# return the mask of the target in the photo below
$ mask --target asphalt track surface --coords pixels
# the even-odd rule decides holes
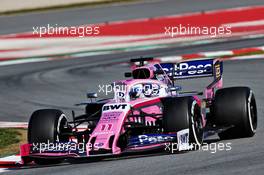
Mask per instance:
[[[231,49],[247,47],[251,47],[263,45],[264,39],[256,39],[237,41],[232,41],[225,43],[218,43],[193,47],[171,48],[136,52],[132,52],[109,55],[95,56],[69,60],[64,60],[49,62],[33,63],[0,67],[0,121],[27,121],[31,112],[36,109],[41,108],[61,108],[68,114],[71,109],[75,109],[80,114],[82,109],[76,107],[72,107],[72,104],[85,100],[85,93],[88,91],[98,91],[98,85],[108,84],[117,79],[122,79],[123,72],[127,71],[129,67],[125,64],[117,65],[114,63],[127,61],[132,57],[144,55],[163,56],[167,55],[193,53],[203,51],[207,51]],[[65,164],[54,166],[44,166],[32,168],[25,168],[4,173],[5,174],[52,174],[56,175],[65,174],[118,174],[149,174],[153,175],[158,174],[249,174],[263,174],[264,166],[264,153],[263,149],[264,139],[263,131],[264,133],[263,119],[264,109],[263,105],[264,99],[263,90],[264,68],[264,58],[259,60],[236,61],[224,62],[224,86],[248,86],[252,88],[255,93],[258,106],[258,127],[257,134],[252,138],[239,139],[226,141],[220,141],[225,143],[232,142],[232,151],[218,151],[214,154],[209,151],[198,151],[181,154],[153,154],[145,156],[132,156],[101,161],[92,161],[75,164]],[[199,87],[204,84],[201,82],[193,85],[193,88]],[[103,93],[98,94],[103,97]]]
[[[249,86],[254,90],[258,106],[258,111],[259,123],[257,133],[253,138],[249,138],[226,141],[220,141],[225,143],[232,142],[232,151],[219,151],[213,154],[209,151],[199,151],[173,155],[169,154],[163,155],[155,154],[143,157],[139,156],[135,156],[127,158],[121,158],[95,162],[91,161],[78,164],[65,164],[56,166],[29,168],[7,172],[6,174],[68,174],[143,174],[211,174],[235,174],[239,173],[248,174],[262,174],[264,169],[263,159],[264,155],[263,147],[264,141],[264,135],[263,118],[264,110],[263,105],[264,97],[263,93],[264,65],[264,58],[259,60],[237,61],[225,62],[224,67],[224,82],[225,86]],[[122,78],[122,73],[128,70],[128,65],[110,65],[110,63],[127,60],[129,58],[136,55],[158,55],[157,51],[149,51],[142,53],[130,53],[95,57],[72,60],[30,64],[1,67],[0,80],[1,96],[1,109],[1,120],[14,121],[24,121],[28,119],[28,114],[35,109],[40,108],[64,108],[64,112],[70,109],[71,104],[82,100],[87,89],[91,91],[98,91],[98,84],[108,84],[113,80]],[[194,48],[169,49],[167,52],[163,50],[163,54],[174,52],[204,51],[214,49],[214,50],[232,47],[241,47],[245,44],[257,45],[263,43],[263,39],[256,40],[235,42],[211,45]],[[192,88],[200,87],[201,83],[194,84]],[[98,66],[101,62],[105,66]],[[99,93],[100,97],[104,94]]]
[[[257,39],[234,41],[196,46],[175,47],[162,49],[158,49],[146,51],[131,52],[116,54],[86,57],[75,59],[52,61],[54,62],[46,62],[22,64],[6,66],[0,66],[0,121],[28,121],[29,117],[34,110],[42,108],[57,108],[62,109],[65,113],[69,115],[72,109],[76,110],[77,114],[83,113],[83,108],[74,106],[74,104],[79,103],[83,101],[87,101],[86,96],[86,92],[97,92],[100,98],[105,98],[107,96],[105,87],[104,92],[99,88],[108,86],[115,80],[124,79],[123,73],[130,70],[128,65],[116,65],[116,63],[123,62],[128,62],[130,58],[142,56],[153,56],[155,57],[210,51],[243,48],[263,45],[264,38]],[[263,76],[261,67],[258,69],[251,70],[252,67],[247,64],[244,67],[246,76],[253,75],[250,79],[245,78],[245,83],[250,80],[255,79],[254,76]],[[228,74],[225,78],[225,82],[230,83]],[[226,67],[225,73],[233,72]],[[241,74],[238,79],[243,78],[245,75]],[[238,64],[236,62],[227,64]],[[193,88],[198,87],[194,84]],[[199,85],[199,88],[203,86]]]

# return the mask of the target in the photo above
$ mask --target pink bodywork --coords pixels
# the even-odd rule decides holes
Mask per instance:
[[[167,77],[162,81],[153,79],[154,64],[150,64],[143,67],[150,70],[151,74],[149,79],[135,79],[123,80],[114,82],[118,84],[122,84],[126,86],[126,90],[124,92],[125,97],[129,97],[129,92],[132,87],[137,84],[151,83],[157,84],[166,90],[164,94],[154,97],[143,98],[133,99],[128,98],[120,99],[115,97],[103,106],[111,106],[120,107],[113,110],[102,110],[102,114],[100,119],[92,133],[86,146],[86,153],[89,157],[91,151],[103,150],[107,150],[113,154],[120,154],[122,151],[117,145],[118,140],[120,135],[125,132],[124,127],[124,122],[128,122],[128,115],[133,111],[133,115],[138,115],[139,111],[138,108],[145,113],[150,114],[161,114],[162,112],[160,106],[159,107],[161,97],[172,96],[168,89],[168,85],[172,81]],[[221,78],[215,81],[205,88],[204,92],[205,96],[205,99],[210,101],[214,96],[215,89],[222,88],[223,84],[222,76]],[[21,156],[24,157],[30,155],[30,144],[25,144],[21,146]],[[39,156],[80,156],[78,155],[73,155],[69,153],[40,153]],[[197,96],[193,95],[198,105],[202,108],[206,107],[203,99],[201,99]],[[148,147],[155,147],[159,145],[151,145],[135,148],[130,148],[134,150],[146,149]],[[145,123],[154,123],[156,119],[147,116]],[[206,114],[202,109],[203,125],[204,127],[206,124]],[[136,117],[132,118],[129,120],[135,122],[140,119]],[[133,66],[132,69],[133,71],[139,67]]]
[[[140,108],[144,112],[148,114],[161,114],[161,110],[159,106],[155,105],[160,102],[160,96],[156,97],[148,98],[141,98],[134,100],[126,101],[118,103],[116,100],[112,100],[105,105],[113,105],[120,104],[127,105],[127,108],[120,110],[111,111],[107,112],[103,111],[100,119],[96,127],[90,137],[89,141],[87,145],[87,150],[91,150],[91,145],[95,145],[96,149],[112,150],[112,154],[121,154],[121,149],[116,146],[119,137],[124,131],[123,124],[127,119],[127,115],[131,112],[131,108],[135,109]],[[118,82],[127,85],[126,97],[127,96],[130,88],[137,84],[146,83],[146,80],[142,79],[138,79],[136,80],[126,80],[120,81]],[[156,83],[162,86],[168,86],[160,81],[150,79],[147,83]],[[152,123],[156,120],[151,117],[146,117],[146,122]],[[114,137],[112,147],[110,147],[109,143],[111,137]],[[140,114],[135,110],[133,114]],[[95,138],[94,144],[90,142]],[[132,118],[135,122],[138,118]],[[87,155],[89,155],[89,151],[87,151]]]

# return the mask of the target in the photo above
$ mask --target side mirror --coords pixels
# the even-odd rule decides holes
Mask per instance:
[[[197,95],[203,95],[203,92],[198,92]]]
[[[130,72],[125,72],[124,75],[126,77],[132,77],[132,73]]]
[[[182,87],[180,86],[172,86],[174,87],[170,87],[169,89],[171,92],[176,91],[176,92],[182,90]]]
[[[97,93],[87,93],[87,98],[93,99],[91,98],[97,98],[98,97]]]

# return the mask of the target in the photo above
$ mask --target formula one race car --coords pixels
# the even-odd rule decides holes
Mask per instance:
[[[76,117],[73,111],[73,121],[68,121],[65,115],[62,111],[55,109],[43,109],[35,111],[30,118],[28,129],[28,143],[21,146],[21,155],[24,163],[33,162],[40,164],[45,164],[58,163],[66,159],[74,158],[113,155],[120,155],[124,153],[137,151],[143,151],[163,148],[170,143],[176,143],[178,151],[187,150],[193,150],[198,146],[202,145],[205,138],[212,134],[218,134],[221,139],[228,139],[246,137],[251,137],[255,134],[257,126],[257,111],[255,98],[251,89],[247,87],[236,87],[222,88],[222,83],[223,63],[219,60],[210,59],[202,60],[196,60],[174,63],[158,63],[152,58],[140,58],[136,59],[132,59],[132,72],[125,73],[125,76],[131,78],[124,80],[113,82],[114,97],[112,99],[100,100],[95,100],[97,93],[90,93],[87,95],[91,100],[91,102],[80,103],[85,106],[85,114]],[[187,92],[183,91],[181,87],[175,84],[178,79],[199,78],[201,77],[212,77],[213,82],[207,86],[203,92],[195,91]]]

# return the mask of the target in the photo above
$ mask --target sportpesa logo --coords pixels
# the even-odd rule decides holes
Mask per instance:
[[[184,75],[186,73],[190,75],[201,74],[205,73],[211,70],[212,66],[211,64],[202,64],[194,65],[196,64],[190,65],[187,63],[178,63],[180,64],[175,64],[174,66],[175,74],[178,75]]]
[[[176,64],[170,63],[166,63],[162,64],[162,67],[164,71],[169,75],[167,76],[178,78],[193,77],[197,77],[212,76],[213,72],[213,60],[194,60],[196,61],[191,61],[178,63]]]

